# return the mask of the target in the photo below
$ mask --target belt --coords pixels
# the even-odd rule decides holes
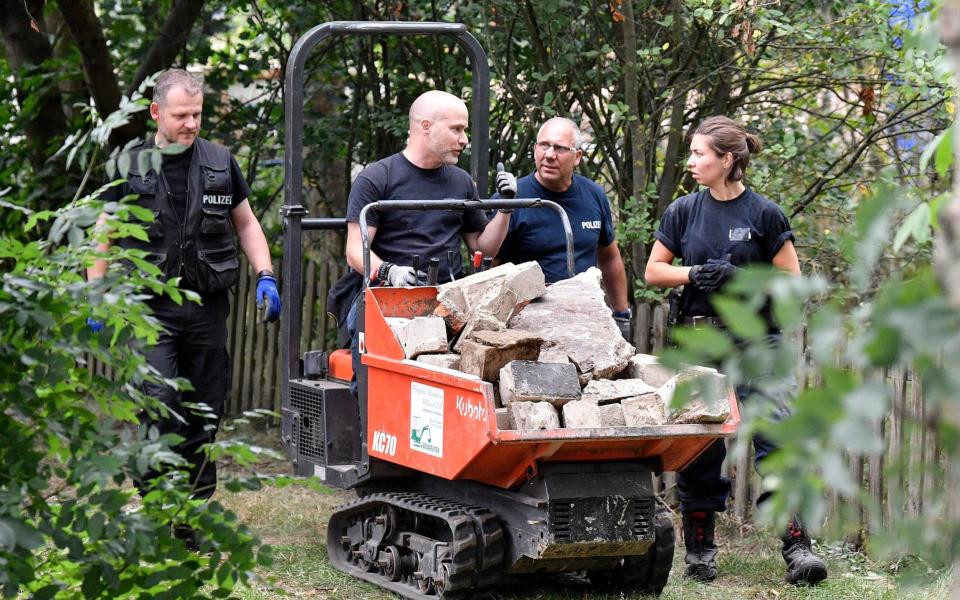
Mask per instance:
[[[712,316],[683,316],[679,321],[681,325],[697,327],[702,327],[708,325],[708,324],[718,328],[725,328],[725,325],[720,318]]]

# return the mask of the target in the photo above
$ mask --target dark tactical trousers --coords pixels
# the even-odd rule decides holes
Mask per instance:
[[[731,481],[721,475],[721,468],[726,455],[726,447],[723,439],[714,442],[689,465],[682,471],[678,473],[677,484],[681,511],[724,511],[731,491]],[[792,384],[774,397],[764,398],[775,406],[771,417],[776,421],[782,420],[790,416],[790,406],[797,389],[797,381],[793,379]],[[774,443],[761,435],[755,435],[752,440],[755,452],[754,463],[757,469],[765,457],[778,448]],[[748,382],[736,387],[736,395],[740,401],[748,401],[752,395],[757,394],[754,398],[759,400],[760,391]],[[771,344],[780,344],[780,336],[771,336]]]
[[[146,360],[166,378],[182,377],[190,381],[195,389],[181,392],[163,384],[146,384],[143,391],[157,398],[183,421],[172,413],[157,419],[143,413],[140,418],[142,427],[156,426],[161,434],[174,433],[184,440],[173,449],[187,461],[194,498],[206,499],[213,495],[217,480],[215,463],[209,461],[201,448],[205,444],[213,442],[225,409],[230,379],[230,361],[226,346],[226,317],[229,310],[229,303],[225,292],[203,296],[203,307],[187,300],[180,306],[167,298],[153,299],[149,304],[164,328],[157,345],[146,352]],[[209,406],[211,415],[195,413],[184,405],[202,403]],[[147,473],[147,479],[157,476],[157,472]]]

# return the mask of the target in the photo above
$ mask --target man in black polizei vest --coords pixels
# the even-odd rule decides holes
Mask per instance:
[[[115,201],[129,194],[138,194],[138,203],[152,211],[155,219],[147,228],[148,241],[128,237],[117,242],[122,246],[148,251],[147,260],[159,267],[166,278],[180,277],[180,288],[198,292],[203,303],[186,301],[180,306],[166,296],[152,296],[147,303],[164,328],[156,346],[147,351],[147,359],[165,378],[184,377],[192,383],[195,390],[180,392],[168,386],[149,384],[145,392],[160,399],[171,411],[160,419],[142,416],[143,426],[156,426],[161,433],[176,433],[185,439],[175,449],[188,462],[194,498],[209,498],[216,488],[216,469],[200,449],[204,444],[212,442],[224,411],[230,375],[226,320],[229,309],[228,290],[238,280],[239,266],[235,238],[258,276],[256,301],[259,308],[266,308],[266,319],[273,322],[279,317],[281,306],[266,238],[247,200],[250,190],[228,149],[198,137],[203,101],[202,86],[188,72],[177,69],[166,71],[156,80],[150,114],[157,124],[156,135],[133,149],[126,182],[109,190],[104,199]],[[161,169],[140,172],[139,153],[150,148],[165,148],[176,144],[185,148],[181,153],[164,155]],[[88,270],[88,279],[103,277],[107,271],[106,261],[100,260]],[[213,416],[196,414],[187,408],[192,402],[209,405]],[[147,481],[137,484],[143,492]]]

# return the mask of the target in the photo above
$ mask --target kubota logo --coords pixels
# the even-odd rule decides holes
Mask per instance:
[[[373,434],[373,450],[380,453],[392,456],[395,455],[397,447],[397,437],[382,431],[375,430]]]
[[[456,407],[458,411],[462,416],[480,421],[485,421],[487,416],[487,410],[485,405],[468,400],[461,396],[457,396],[456,403]]]

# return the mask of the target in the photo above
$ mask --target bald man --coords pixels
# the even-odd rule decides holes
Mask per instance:
[[[358,216],[365,205],[381,200],[436,200],[440,199],[469,200],[478,198],[476,186],[469,173],[455,165],[467,144],[468,110],[462,99],[445,92],[434,90],[420,95],[409,108],[409,139],[403,151],[380,160],[364,169],[354,181],[348,198],[346,260],[356,273],[363,273],[363,250]],[[370,266],[372,284],[405,287],[417,285],[417,275],[413,266],[413,256],[417,255],[424,266],[432,257],[440,260],[439,282],[447,282],[462,272],[460,245],[462,240],[471,252],[479,250],[487,256],[496,256],[507,230],[510,215],[499,212],[489,220],[481,209],[462,211],[414,211],[370,212],[367,216],[368,233],[371,244]],[[353,275],[354,288],[341,280],[332,292],[328,302],[329,309],[345,326],[342,337],[349,337],[354,356],[354,372],[359,366],[356,325],[356,296],[361,280]],[[505,179],[502,185],[516,185],[515,180]]]
[[[363,269],[362,244],[359,227],[359,213],[365,205],[379,200],[478,199],[476,187],[470,175],[456,165],[467,142],[468,111],[463,101],[449,93],[433,90],[423,94],[414,101],[409,112],[409,139],[403,151],[378,161],[362,171],[354,182],[348,199],[346,259],[351,267],[361,274]],[[510,216],[498,213],[489,221],[481,209],[461,212],[441,211],[411,211],[368,214],[367,219],[371,248],[370,266],[372,282],[400,286],[416,285],[416,279],[411,258],[417,254],[425,265],[430,258],[440,258],[440,282],[448,281],[462,270],[460,255],[460,239],[465,242],[471,253],[479,249],[487,256],[495,256],[506,234]]]

